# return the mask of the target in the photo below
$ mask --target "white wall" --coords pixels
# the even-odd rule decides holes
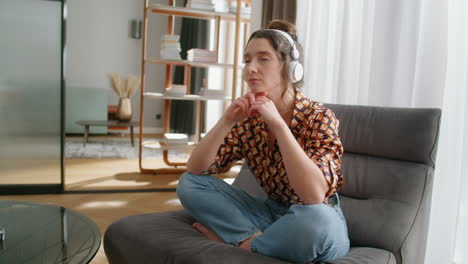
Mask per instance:
[[[143,1],[129,0],[67,0],[67,39],[65,68],[66,76],[66,87],[70,87],[83,89],[90,88],[108,89],[108,104],[118,105],[118,97],[110,86],[107,74],[111,72],[116,72],[125,76],[130,75],[141,75],[141,61],[142,39],[134,39],[130,37],[130,20],[143,18]],[[159,57],[160,37],[167,32],[167,16],[151,14],[147,17],[149,25],[147,47],[147,56],[151,58]],[[145,99],[145,133],[155,133],[162,132],[162,120],[156,120],[156,114],[162,114],[164,102],[161,100]],[[146,64],[146,91],[157,92],[163,91],[165,75],[165,65]],[[252,21],[251,28],[252,32],[260,28],[262,9],[262,0],[252,0]],[[140,99],[138,90],[132,99],[133,120],[139,120]],[[175,33],[180,32],[181,18],[176,18]],[[167,0],[152,0],[151,3],[167,3]],[[178,0],[176,5],[181,6],[184,1]]]
[[[252,0],[252,6],[251,25],[251,32],[261,29],[261,22],[263,6],[263,0]]]
[[[134,39],[130,37],[130,25],[132,19],[143,19],[143,1],[127,0],[67,0],[67,39],[66,62],[65,66],[67,87],[82,88],[98,88],[108,90],[108,104],[118,105],[118,97],[110,86],[107,74],[114,71],[125,76],[132,75],[141,76],[141,61],[142,39]],[[147,45],[149,51],[149,55],[158,53],[159,49],[160,35],[165,33],[167,25],[167,16],[149,15],[149,21],[152,25]],[[161,131],[162,121],[155,118],[156,114],[162,113],[163,100],[145,100],[145,132],[152,133]],[[147,91],[161,90],[164,84],[165,68],[161,65],[147,65]],[[133,120],[139,120],[140,99],[138,90],[132,99]],[[168,2],[163,0],[155,0],[154,2]]]

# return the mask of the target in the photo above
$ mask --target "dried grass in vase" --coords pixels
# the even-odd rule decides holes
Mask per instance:
[[[140,85],[141,82],[140,77],[132,75],[127,79],[123,79],[120,74],[114,73],[109,73],[108,77],[110,80],[111,86],[116,93],[119,97],[119,103],[116,115],[119,121],[123,122],[127,122],[131,120],[132,115],[131,104],[130,98],[133,96]]]

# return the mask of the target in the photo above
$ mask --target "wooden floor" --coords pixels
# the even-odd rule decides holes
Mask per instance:
[[[144,174],[139,173],[138,159],[65,159],[65,189],[70,191],[83,190],[100,190],[137,189],[162,188],[176,188],[177,181],[179,175],[169,174],[162,175]],[[151,163],[156,167],[166,167],[161,160],[153,160]]]
[[[57,205],[75,210],[93,219],[99,227],[102,235],[108,226],[117,219],[130,215],[173,210],[177,210],[182,208],[175,192],[133,192],[135,193],[77,194],[45,195],[30,195],[0,196],[0,200],[16,200],[46,203]],[[161,188],[176,188],[178,175],[147,175],[139,173],[138,160],[116,159],[66,159],[65,179],[66,189],[71,191],[84,190],[107,190]],[[91,263],[96,264],[108,263],[102,245]],[[237,173],[235,169],[227,174],[220,176],[228,182],[232,182],[233,178]],[[154,160],[151,164],[155,165],[162,164],[162,160]],[[34,171],[24,172],[34,176]]]

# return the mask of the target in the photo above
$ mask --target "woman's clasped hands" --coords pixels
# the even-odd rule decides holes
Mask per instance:
[[[247,117],[255,118],[255,117],[259,118],[263,120],[270,126],[277,124],[279,122],[283,122],[283,120],[275,105],[273,101],[267,97],[267,93],[263,92],[255,93],[250,92],[245,95],[237,98],[228,108],[224,114],[224,118],[229,121],[233,122],[237,122]]]

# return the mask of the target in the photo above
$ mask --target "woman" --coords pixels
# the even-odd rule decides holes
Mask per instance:
[[[219,121],[195,148],[187,164],[187,172],[181,176],[177,191],[181,203],[197,221],[193,226],[210,239],[276,258],[298,263],[313,261],[330,261],[345,256],[350,248],[345,220],[340,209],[336,191],[343,183],[340,167],[343,150],[338,134],[338,121],[331,110],[327,109],[321,104],[305,97],[298,89],[302,83],[302,58],[298,46],[295,42],[295,25],[279,20],[272,22],[267,29],[253,32],[245,48],[245,66],[242,77],[248,82],[250,92],[234,101],[227,109]],[[243,158],[268,196],[268,199],[259,199],[210,175],[226,170],[234,162]]]

